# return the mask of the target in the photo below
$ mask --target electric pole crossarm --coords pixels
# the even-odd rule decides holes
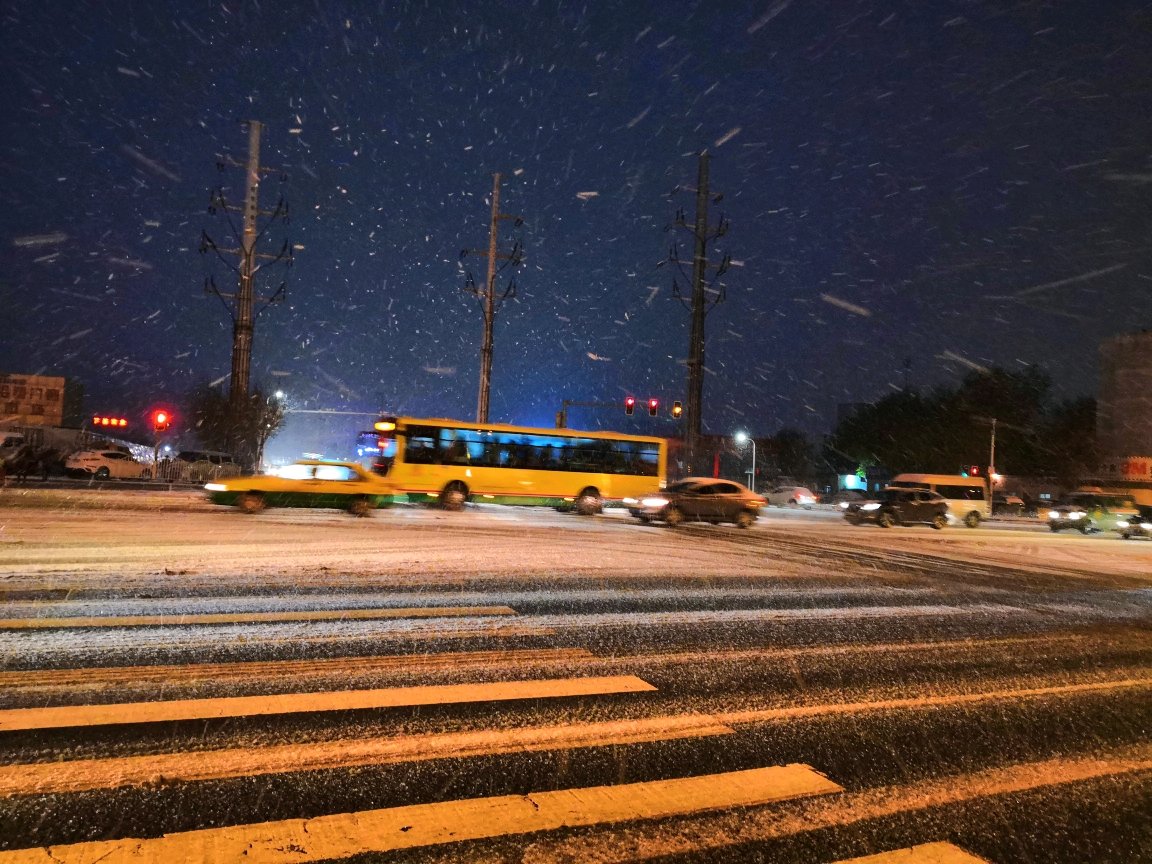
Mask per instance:
[[[472,254],[484,257],[489,257],[490,253],[486,251],[474,250],[465,250],[466,254]],[[498,259],[516,260],[516,256],[514,255],[501,254],[497,254],[494,256]]]

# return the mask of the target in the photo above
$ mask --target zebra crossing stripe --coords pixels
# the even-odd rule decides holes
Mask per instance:
[[[281,714],[368,709],[628,693],[654,691],[658,688],[634,676],[607,676],[466,684],[235,697],[0,710],[0,732],[7,731],[145,723]]]
[[[734,731],[705,715],[684,715],[628,720],[449,733],[316,742],[260,747],[169,753],[151,755],[19,764],[0,766],[0,797],[64,793],[124,787],[210,780],[433,760],[622,745],[729,734]]]
[[[364,609],[312,610],[171,615],[96,616],[83,617],[0,619],[0,630],[118,627],[143,627],[314,621],[370,620],[418,618],[502,616],[518,614],[508,606],[475,606],[471,607],[396,607]]]
[[[836,864],[989,864],[985,859],[979,858],[950,843],[944,842],[937,842],[836,862]]]
[[[219,864],[296,864],[454,842],[634,820],[655,819],[721,809],[752,806],[843,791],[841,787],[806,765],[789,765],[668,780],[453,801],[176,833],[153,839],[125,839],[0,852],[0,864],[80,864],[126,862],[137,864],[188,864],[209,861]]]
[[[467,669],[505,664],[553,664],[595,660],[595,655],[583,648],[545,648],[437,653],[433,654],[397,654],[290,660],[250,661],[172,665],[101,667],[0,671],[0,690],[47,688],[88,689],[127,684],[137,686],[148,684],[168,685],[189,682],[298,677],[346,675],[402,671],[411,672],[446,668]]]

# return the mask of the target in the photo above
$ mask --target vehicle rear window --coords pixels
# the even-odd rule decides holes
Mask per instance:
[[[730,483],[723,483],[717,484],[713,487],[715,494],[737,494],[741,491],[739,487]]]
[[[313,472],[313,465],[306,465],[295,464],[286,466],[279,471],[279,476],[285,479],[294,480],[300,480],[312,478]]]
[[[937,485],[935,491],[943,497],[952,500],[960,500],[981,501],[985,500],[985,489],[983,485]]]

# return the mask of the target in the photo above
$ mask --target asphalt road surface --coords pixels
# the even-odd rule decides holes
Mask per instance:
[[[360,521],[336,512],[272,511],[257,517],[136,497],[134,505],[0,506],[0,862],[116,862],[491,861],[836,862],[866,856],[869,863],[1152,861],[1152,544],[1021,530],[851,527],[828,514],[769,512],[752,530],[694,525],[672,531],[613,515],[587,518],[518,508],[475,507],[457,514],[399,506]]]

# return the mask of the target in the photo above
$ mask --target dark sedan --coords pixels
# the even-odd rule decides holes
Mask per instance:
[[[845,517],[852,525],[869,521],[886,528],[896,525],[927,524],[937,529],[942,529],[948,525],[948,503],[940,494],[927,490],[896,488],[887,488],[877,493],[871,500],[849,503],[845,510]]]
[[[687,521],[698,521],[714,523],[731,522],[743,528],[749,527],[756,521],[760,508],[766,504],[765,499],[738,483],[710,478],[689,478],[670,485],[659,494],[637,499],[624,499],[629,512],[643,522],[662,521],[673,527]]]

